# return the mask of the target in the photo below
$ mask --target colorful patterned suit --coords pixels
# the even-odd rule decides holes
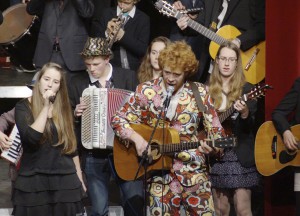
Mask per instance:
[[[193,215],[212,215],[214,211],[213,203],[211,193],[211,184],[207,175],[205,155],[196,149],[179,152],[174,154],[173,165],[171,171],[161,176],[153,176],[150,181],[149,187],[151,215],[179,215],[180,204],[183,204],[190,211],[192,208]],[[219,138],[225,134],[213,107],[211,99],[208,95],[204,85],[196,83],[202,100],[207,110],[205,114],[199,111],[190,84],[186,82],[173,97],[178,103],[173,112],[171,119],[166,118],[172,128],[177,129],[181,141],[198,141],[198,127],[202,119],[206,131],[210,133],[213,138]],[[166,93],[164,83],[162,77],[154,80],[143,83],[138,86],[134,96],[116,113],[112,120],[112,125],[117,135],[124,139],[129,139],[133,131],[128,123],[139,123],[148,125],[154,127],[162,108]],[[176,210],[170,211],[172,205],[172,210],[176,205]]]

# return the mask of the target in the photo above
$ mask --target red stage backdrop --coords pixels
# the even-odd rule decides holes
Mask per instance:
[[[266,79],[265,77],[266,82],[274,87],[274,90],[268,91],[265,100],[265,120],[270,120],[272,111],[274,108],[292,85],[296,77],[300,76],[300,0],[266,0]],[[270,216],[295,215],[294,206],[295,208],[293,189],[293,173],[292,169],[287,168],[280,172],[270,177],[265,177],[264,185],[265,191],[264,195],[265,203],[265,215]]]

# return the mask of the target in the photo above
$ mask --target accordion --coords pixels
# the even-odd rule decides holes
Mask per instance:
[[[90,149],[104,149],[113,147],[114,137],[115,135],[113,130],[110,125],[111,118],[115,113],[118,110],[125,104],[131,95],[133,95],[133,92],[127,90],[112,88],[101,88],[89,87],[84,90],[82,94],[82,98],[84,102],[89,107],[82,113],[81,128],[81,138],[82,144],[85,148]]]
[[[2,151],[1,156],[3,158],[16,165],[17,165],[21,157],[23,152],[23,148],[22,146],[20,137],[19,132],[16,125],[15,125],[12,130],[10,134],[9,138],[13,140],[12,143],[12,144],[9,149],[5,150]]]

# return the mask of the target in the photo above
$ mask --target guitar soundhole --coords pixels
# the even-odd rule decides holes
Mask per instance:
[[[159,159],[161,156],[160,145],[155,142],[152,142],[151,145],[151,155],[154,161]]]

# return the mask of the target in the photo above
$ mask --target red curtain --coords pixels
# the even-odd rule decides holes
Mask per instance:
[[[300,1],[296,0],[266,0],[266,75],[265,82],[273,86],[273,90],[267,92],[265,99],[265,120],[270,120],[272,111],[292,85],[296,77],[300,76]],[[287,168],[270,177],[265,177],[264,182],[264,198],[265,216],[270,216],[295,215],[295,200],[293,190],[293,170]]]

